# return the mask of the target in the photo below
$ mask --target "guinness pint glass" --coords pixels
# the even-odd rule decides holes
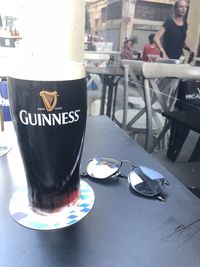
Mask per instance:
[[[29,62],[24,67],[8,77],[9,96],[11,113],[26,174],[28,191],[28,198],[31,206],[35,211],[48,213],[52,213],[62,210],[63,207],[75,205],[80,196],[80,186],[79,169],[84,139],[86,120],[87,108],[85,72],[84,64],[76,62],[70,62],[64,66],[54,64],[47,70],[40,64]]]

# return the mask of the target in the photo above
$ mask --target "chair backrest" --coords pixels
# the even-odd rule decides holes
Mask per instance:
[[[125,129],[127,124],[127,120],[128,104],[128,98],[129,80],[129,74],[130,76],[132,81],[135,82],[136,87],[138,87],[139,86],[138,79],[137,77],[142,75],[142,69],[143,61],[129,60],[124,59],[120,61],[120,65],[124,68],[124,98],[123,109],[122,128]]]
[[[159,63],[175,64],[180,64],[181,62],[181,60],[177,59],[164,58],[158,57],[157,57],[155,61]]]
[[[200,79],[200,68],[196,66],[192,66],[187,64],[173,64],[159,63],[153,62],[155,63],[149,62],[144,62],[142,66],[142,71],[143,77],[148,79],[159,78],[176,78],[181,79],[196,80]]]
[[[143,61],[135,60],[128,60],[124,59],[120,61],[120,64],[123,66],[127,65],[129,69],[129,73],[131,76],[131,73],[135,73],[134,74],[139,76],[140,75],[142,74],[142,67],[144,63]]]
[[[173,107],[176,97],[175,93],[177,92],[176,88],[180,79],[195,80],[200,80],[200,67],[188,65],[189,64],[175,64],[152,62],[147,62],[128,60],[121,60],[121,64],[124,68],[124,72],[125,80],[124,86],[126,94],[125,95],[124,111],[123,122],[122,126],[125,130],[127,121],[128,97],[128,81],[129,77],[133,78],[137,76],[143,77],[141,87],[144,92],[146,113],[147,117],[147,124],[146,145],[146,149],[151,152],[152,148],[152,119],[154,112],[152,107],[153,99],[158,100],[162,107],[164,111]],[[151,93],[154,92],[154,94]]]

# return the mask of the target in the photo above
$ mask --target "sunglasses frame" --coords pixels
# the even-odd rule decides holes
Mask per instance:
[[[147,167],[139,165],[135,165],[130,162],[131,161],[125,160],[118,160],[113,158],[101,156],[101,157],[97,156],[93,158],[89,160],[88,160],[87,171],[86,173],[82,173],[81,177],[86,177],[88,176],[95,179],[104,180],[106,179],[119,177],[120,178],[126,178],[128,181],[130,186],[133,190],[141,195],[148,197],[155,197],[162,201],[166,201],[165,197],[161,194],[164,189],[165,185],[165,184],[169,185],[169,182],[165,179],[163,175],[156,171]],[[145,168],[161,176],[161,178],[155,179],[156,182],[157,180],[157,185],[159,185],[161,189],[154,192],[152,192],[156,190],[153,190],[153,188],[151,193],[146,193],[143,191],[138,190],[138,188],[132,184],[131,177],[130,177],[132,173],[133,173],[137,175],[139,174],[135,171],[139,168]],[[107,163],[111,164],[115,164],[115,169],[113,173],[105,176],[106,177],[99,177],[93,174],[94,173],[89,170],[90,163],[94,161],[95,160],[98,162],[104,161]],[[130,172],[126,175],[119,171],[122,166],[124,162],[125,163],[131,166],[132,168]],[[140,178],[143,182],[144,183],[149,184],[149,188],[151,189],[153,185],[149,182],[154,180],[150,177],[148,177],[144,172],[142,178],[140,176]]]

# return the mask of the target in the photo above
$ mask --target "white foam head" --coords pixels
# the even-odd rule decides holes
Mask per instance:
[[[41,0],[32,0],[30,1],[24,1],[24,19],[23,23],[24,27],[24,39],[28,45],[27,49],[32,50],[33,54],[41,57],[44,55],[50,58],[53,56],[61,57],[74,61],[83,61],[84,53],[84,43],[85,21],[85,0]]]
[[[85,0],[53,0],[49,1],[45,0],[32,0],[30,1],[24,1],[24,19],[23,23],[24,27],[24,36],[17,47],[15,55],[12,60],[9,75],[10,76],[17,78],[32,80],[45,80],[49,81],[54,80],[71,80],[85,78],[85,69],[83,63],[82,65],[84,54],[84,37],[85,15]]]
[[[23,58],[20,62],[18,60],[14,60],[11,66],[8,76],[11,77],[26,80],[49,81],[64,81],[81,79],[85,77],[85,68],[84,64],[80,62],[70,61],[63,61],[58,59],[53,61],[49,60],[40,59],[32,57]]]

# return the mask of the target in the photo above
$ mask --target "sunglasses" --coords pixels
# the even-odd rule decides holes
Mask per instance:
[[[109,178],[119,177],[123,178],[127,178],[130,186],[133,190],[142,195],[149,197],[155,197],[162,201],[166,201],[166,198],[161,194],[165,186],[165,184],[169,185],[169,182],[165,179],[163,175],[156,171],[144,166],[134,166],[130,161],[126,160],[119,161],[119,160],[107,157],[95,157],[89,160],[86,168],[87,172],[80,175],[84,177],[90,176],[89,177],[97,179],[102,180]],[[124,175],[120,170],[123,164],[127,164],[131,166],[131,170],[128,175]]]

